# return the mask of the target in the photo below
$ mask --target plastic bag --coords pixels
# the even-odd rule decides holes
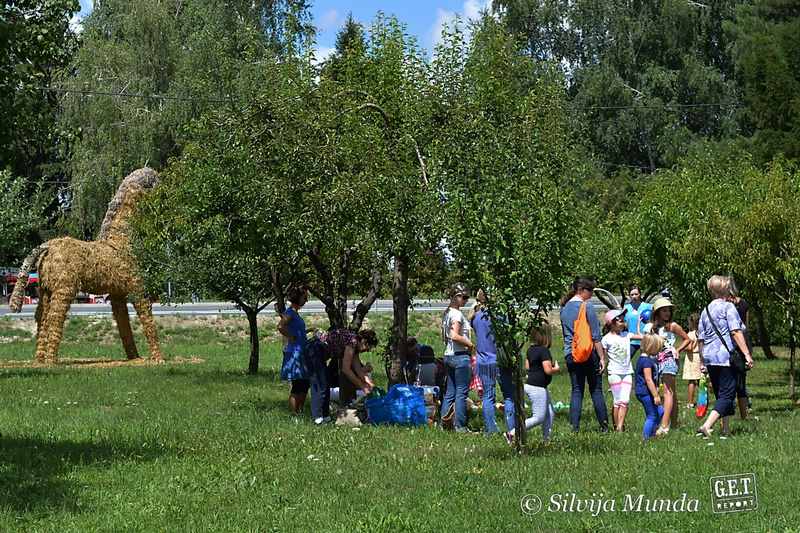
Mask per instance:
[[[366,404],[369,421],[375,424],[393,424],[419,426],[427,423],[427,417],[423,388],[400,384],[391,386],[386,396],[366,399]]]

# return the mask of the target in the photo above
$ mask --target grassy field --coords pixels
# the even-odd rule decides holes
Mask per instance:
[[[800,531],[798,451],[800,420],[786,397],[786,360],[769,362],[760,357],[749,379],[757,420],[735,421],[732,439],[703,441],[693,435],[697,422],[682,408],[682,427],[662,440],[641,444],[642,408],[634,399],[626,434],[600,434],[587,396],[581,433],[570,433],[566,413],[558,413],[551,445],[539,445],[540,430],[534,430],[527,455],[515,456],[500,436],[460,435],[434,429],[314,427],[306,417],[291,417],[286,410],[287,386],[278,380],[280,354],[272,320],[264,319],[261,374],[254,377],[243,374],[247,358],[247,334],[244,319],[158,319],[168,364],[89,368],[80,364],[41,369],[15,365],[33,357],[32,322],[0,319],[0,463],[0,531],[495,531]],[[123,358],[110,319],[70,319],[61,352],[63,358]],[[751,512],[713,514],[710,476],[756,473],[758,509]],[[698,500],[697,512],[624,512],[625,496],[675,500],[683,495]],[[548,510],[550,500],[575,493],[577,498],[615,500],[615,510],[601,513]],[[435,315],[413,314],[413,329],[438,350]],[[536,494],[546,507],[535,516],[521,512],[521,499]],[[553,399],[568,402],[568,376],[557,376],[552,386]],[[380,315],[372,323],[384,339],[390,317]]]

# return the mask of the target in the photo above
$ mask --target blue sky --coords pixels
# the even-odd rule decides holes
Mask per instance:
[[[439,36],[442,25],[453,19],[457,14],[465,18],[476,18],[479,12],[490,4],[491,0],[365,0],[353,1],[331,0],[315,0],[313,4],[312,13],[318,29],[318,59],[324,59],[334,45],[336,34],[341,27],[348,13],[352,12],[354,18],[368,26],[378,11],[397,16],[399,20],[407,25],[408,32],[417,37],[420,45],[430,50]],[[88,14],[92,8],[93,0],[80,0],[81,8],[80,17]]]

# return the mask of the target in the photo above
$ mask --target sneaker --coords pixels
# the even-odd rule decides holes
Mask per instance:
[[[513,446],[514,440],[514,435],[510,432],[505,432],[504,435],[505,439],[509,446]]]
[[[668,434],[671,428],[667,427],[659,426],[659,427],[656,431],[655,436],[658,437],[664,436]]]
[[[321,417],[317,418],[314,420],[314,424],[319,425],[330,423],[332,420],[330,416],[325,416],[327,417]]]
[[[696,404],[691,403],[687,403],[689,404],[686,404],[686,408],[692,410],[696,409]]]

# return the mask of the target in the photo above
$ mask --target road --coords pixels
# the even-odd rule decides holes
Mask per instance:
[[[153,309],[154,315],[230,315],[243,314],[234,304],[223,302],[205,302],[170,305],[154,304]],[[111,315],[111,304],[73,304],[69,312],[70,316]],[[415,303],[414,310],[420,312],[444,311],[448,304],[447,300],[420,300]],[[7,316],[11,318],[30,318],[34,316],[36,305],[25,305],[19,314],[11,313],[7,305],[0,305],[0,317]],[[392,300],[377,300],[371,309],[369,313],[392,313]],[[324,313],[324,307],[320,301],[310,300],[303,309],[304,313]],[[271,305],[266,307],[261,313],[267,315],[276,313]],[[353,300],[349,304],[349,309],[353,311],[358,302]],[[136,315],[132,305],[128,304],[129,315]],[[592,303],[596,306],[604,307],[597,299],[592,299]]]

